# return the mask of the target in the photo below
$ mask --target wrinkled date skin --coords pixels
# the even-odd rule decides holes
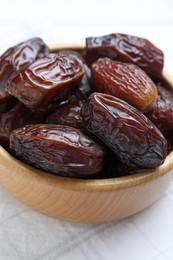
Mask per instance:
[[[15,129],[25,125],[26,124],[30,124],[39,123],[43,122],[43,115],[38,114],[31,111],[25,106],[20,102],[16,101],[18,102],[9,110],[1,116],[0,121],[0,143],[3,147],[8,148],[9,144],[9,137],[11,132]]]
[[[80,130],[70,127],[66,126],[42,124],[37,125],[29,125],[22,128],[17,129],[12,132],[10,136],[10,146],[11,152],[17,156],[21,160],[31,165],[49,172],[61,175],[72,177],[78,177],[83,178],[89,175],[95,174],[99,172],[102,168],[103,152],[102,148]]]
[[[132,167],[143,168],[154,168],[162,164],[167,154],[167,142],[161,133],[152,123],[149,119],[136,109],[124,101],[115,97],[106,94],[96,93],[92,93],[81,109],[81,115],[86,129],[93,133],[110,147],[115,153],[121,162]]]
[[[173,92],[163,87],[159,83],[158,88],[158,97],[154,106],[152,110],[149,111],[146,115],[160,130],[162,133],[166,135],[167,134],[171,131],[173,130]]]
[[[81,129],[83,128],[82,120],[80,114],[81,108],[83,104],[84,103],[80,100],[76,100],[74,101],[65,103],[60,106],[47,117],[46,122],[46,123],[51,124],[57,124],[69,126]]]
[[[156,86],[146,73],[134,64],[125,63],[114,61],[108,58],[99,58],[96,62],[92,64],[91,69],[92,80],[95,91],[109,94],[115,96],[124,100],[141,111],[147,110],[151,108],[155,102],[157,98],[157,90]]]
[[[79,98],[84,99],[87,97],[88,97],[92,90],[91,84],[90,83],[91,73],[90,69],[85,62],[82,57],[78,52],[71,50],[62,50],[57,53],[68,55],[73,59],[77,60],[84,69],[85,70],[85,74],[84,75],[80,87],[79,85],[79,89],[76,93],[76,94]]]
[[[50,50],[46,44],[39,38],[32,38],[8,49],[0,58],[0,144],[15,157],[27,164],[47,172],[68,177],[94,179],[118,177],[138,172],[161,165],[172,148],[173,112],[173,93],[169,92],[167,84],[162,75],[164,57],[162,52],[148,40],[134,36],[116,33],[100,37],[91,37],[86,39],[86,47],[78,51],[70,50]],[[167,141],[162,134],[166,135]]]
[[[0,100],[2,100],[9,96],[8,91],[7,93],[6,89],[8,83],[19,71],[27,66],[37,59],[43,57],[49,53],[50,53],[50,51],[46,44],[39,38],[33,38],[26,41],[12,47],[7,50],[0,58]]]
[[[9,93],[17,98],[28,107],[31,111],[39,111],[43,112],[51,110],[53,107],[63,100],[69,95],[80,85],[84,72],[82,66],[75,60],[63,54],[58,54],[52,53],[43,58],[37,60],[23,70],[12,80],[7,89]]]
[[[162,77],[162,72],[163,68],[164,58],[163,52],[150,42],[146,39],[130,35],[120,34],[119,32],[114,34],[107,35],[100,37],[92,37],[86,38],[86,44],[85,53],[86,59],[90,64],[97,60],[98,58],[103,57],[108,57],[115,60],[125,62],[134,63],[146,72],[153,79]]]

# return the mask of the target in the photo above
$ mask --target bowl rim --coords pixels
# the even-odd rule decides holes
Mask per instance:
[[[3,163],[4,169],[8,169],[9,165],[13,171],[14,166],[20,173],[22,178],[28,178],[32,175],[33,178],[37,179],[41,177],[42,182],[56,185],[63,189],[67,189],[81,191],[99,191],[97,192],[106,191],[110,191],[134,187],[148,182],[160,177],[164,175],[173,168],[173,151],[169,154],[167,156],[163,164],[156,168],[152,169],[148,169],[141,172],[130,175],[119,177],[104,179],[85,179],[65,177],[56,175],[37,169],[22,162],[14,157],[1,146],[0,147],[0,158]],[[85,46],[81,44],[58,44],[50,46],[50,47],[53,52],[63,49],[68,49],[77,50],[81,49]],[[163,71],[163,76],[166,81],[170,86],[173,91],[173,79],[170,75]],[[1,171],[0,173],[0,185],[1,183]]]

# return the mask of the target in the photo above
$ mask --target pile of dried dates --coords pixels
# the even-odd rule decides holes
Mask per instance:
[[[83,49],[75,50],[61,49],[53,52],[40,38],[33,38],[10,48],[0,56],[0,144],[15,157],[30,165],[50,173],[71,177],[82,178],[110,178],[135,173],[161,165],[172,148],[171,134],[173,129],[173,94],[168,83],[164,79],[162,74],[164,59],[163,52],[149,41],[139,37],[117,33],[99,37],[91,37],[86,39],[86,45]]]

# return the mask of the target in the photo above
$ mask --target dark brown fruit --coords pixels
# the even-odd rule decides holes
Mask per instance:
[[[149,41],[146,39],[130,35],[116,33],[113,34],[107,35],[99,37],[92,37],[86,38],[86,49],[85,47],[86,58],[90,64],[97,60],[98,58],[103,57],[108,57],[115,60],[125,62],[134,63],[142,69],[152,78],[162,78],[162,73],[164,60],[164,56],[162,51]]]
[[[90,93],[91,95],[92,89],[90,82],[91,74],[90,68],[87,65],[82,57],[78,52],[71,50],[62,50],[58,52],[58,53],[67,55],[73,59],[77,60],[83,67],[85,71],[85,73],[82,80],[81,85],[79,87],[78,92],[77,90],[76,94],[80,99],[84,99],[89,96]]]
[[[158,88],[158,97],[154,106],[152,110],[151,110],[145,115],[163,132],[161,133],[165,134],[169,133],[169,131],[173,130],[173,92],[163,87],[159,83]]]
[[[0,144],[6,148],[8,148],[9,144],[9,137],[11,132],[15,129],[25,125],[26,124],[31,124],[38,123],[43,121],[43,115],[38,114],[31,111],[25,106],[22,103],[18,102],[12,107],[12,108],[1,116],[0,121]]]
[[[154,83],[145,72],[135,65],[133,64],[125,63],[114,61],[108,58],[101,58],[91,65],[91,72],[93,84],[96,91],[109,94],[115,96],[124,100],[141,111],[147,110],[151,108],[155,102],[157,98],[157,89]]]
[[[6,89],[7,85],[11,80],[19,71],[27,66],[37,59],[43,57],[49,53],[50,51],[46,44],[39,38],[33,38],[26,41],[16,45],[8,49],[0,58],[0,100],[4,99],[9,95],[7,91],[6,93]]]
[[[105,94],[97,93],[93,93],[84,104],[81,111],[83,122],[87,130],[94,134],[109,146],[123,163],[131,167],[142,168],[154,168],[162,164],[167,154],[167,142],[161,133],[153,124],[149,119],[136,109],[124,101],[115,97]]]
[[[84,72],[83,67],[75,60],[65,55],[52,53],[41,59],[37,60],[23,70],[12,80],[7,89],[9,93],[17,98],[27,106],[30,110],[35,111],[48,111],[60,102],[65,99],[69,95],[80,85]]]
[[[41,125],[29,125],[22,128],[17,129],[11,133],[10,138],[10,146],[11,152],[17,156],[21,160],[31,165],[49,172],[61,175],[72,177],[78,177],[83,178],[89,175],[95,174],[101,171],[102,167],[103,153],[104,155],[102,148],[80,130],[70,127],[66,126],[54,125],[50,125],[45,124]]]
[[[83,104],[84,103],[80,100],[76,100],[74,101],[65,103],[60,106],[47,117],[46,122],[46,123],[51,124],[57,124],[69,126],[81,129],[83,128],[82,121],[80,114],[81,108]]]

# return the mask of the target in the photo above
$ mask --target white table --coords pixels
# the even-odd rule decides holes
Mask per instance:
[[[29,259],[52,259],[73,260],[78,259],[83,260],[87,259],[92,260],[164,260],[173,260],[173,182],[170,186],[161,199],[152,206],[140,213],[136,215],[121,221],[102,224],[89,225],[77,224],[59,221],[42,215],[27,208],[13,198],[0,186],[0,259]],[[46,43],[50,44],[59,43],[84,43],[84,38],[88,36],[102,35],[114,32],[121,32],[146,37],[163,50],[165,54],[165,70],[173,75],[173,3],[171,0],[143,1],[136,0],[130,1],[115,1],[111,0],[103,1],[81,1],[77,0],[69,1],[56,1],[50,0],[46,2],[30,0],[30,1],[13,0],[5,2],[1,0],[0,27],[0,52],[5,51],[10,46],[34,36],[38,36],[44,39]]]

